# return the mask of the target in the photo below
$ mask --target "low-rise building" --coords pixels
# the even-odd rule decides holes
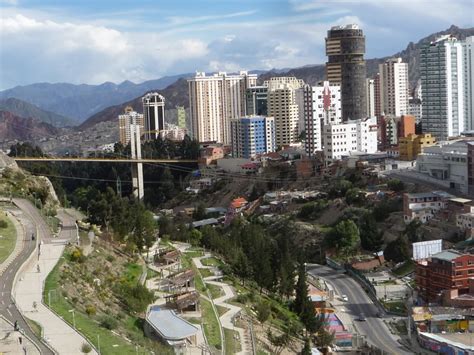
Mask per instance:
[[[458,190],[463,193],[468,193],[468,183],[467,140],[458,140],[456,141],[444,141],[430,147],[425,147],[422,153],[418,154],[417,159],[417,171],[428,175],[433,178],[449,182],[449,187]]]
[[[432,146],[436,143],[435,137],[428,133],[418,135],[409,133],[407,137],[403,137],[399,139],[399,156],[401,160],[415,160],[418,155],[423,152],[424,148]]]
[[[431,219],[439,211],[446,208],[448,199],[455,197],[443,191],[434,191],[427,193],[404,193],[403,198],[403,210],[405,223],[409,223],[413,220],[417,218],[420,222],[424,223]]]
[[[461,296],[461,294],[469,293],[469,278],[474,277],[474,254],[466,254],[453,250],[446,250],[433,255],[429,258],[424,260],[418,261],[416,265],[415,278],[418,294],[425,302],[435,302],[442,303],[442,292],[456,289]]]
[[[324,125],[323,131],[324,153],[325,164],[328,165],[335,161],[340,160],[343,156],[347,156],[354,152],[373,153],[377,152],[377,120],[375,116],[364,120],[347,121],[346,123]]]
[[[215,164],[218,159],[222,159],[224,156],[224,150],[222,146],[214,145],[209,145],[209,146],[202,148],[200,154],[200,158],[198,159],[198,163],[207,166],[211,164]]]

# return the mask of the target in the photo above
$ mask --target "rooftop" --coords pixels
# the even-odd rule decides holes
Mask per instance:
[[[410,198],[422,198],[435,197],[439,197],[449,199],[455,198],[455,196],[443,191],[432,191],[432,192],[412,193],[407,193],[407,196]]]
[[[445,250],[431,256],[431,258],[440,259],[440,260],[451,261],[457,258],[463,254],[457,251],[453,250]]]
[[[156,306],[152,306],[147,315],[146,320],[164,339],[174,341],[184,339],[196,334],[198,330],[195,326],[176,315],[175,311],[169,310],[163,310]]]

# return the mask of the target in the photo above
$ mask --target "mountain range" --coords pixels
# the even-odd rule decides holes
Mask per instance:
[[[77,85],[66,83],[39,83],[11,88],[0,92],[0,99],[16,98],[35,105],[44,110],[53,112],[60,115],[70,118],[75,125],[79,124],[92,115],[106,107],[124,102],[140,95],[147,91],[164,88],[175,82],[178,78],[190,76],[192,74],[179,74],[179,75],[163,77],[155,80],[151,80],[138,84],[129,81],[125,81],[119,84],[108,82],[98,85],[89,85],[85,84]]]
[[[17,140],[22,141],[35,141],[45,137],[55,136],[59,134],[60,130],[50,124],[41,121],[35,118],[26,118],[20,117],[10,112],[0,110],[0,142],[4,142]]]
[[[11,112],[18,117],[31,117],[60,127],[74,123],[80,131],[87,129],[100,122],[114,121],[118,114],[122,112],[127,105],[131,105],[138,112],[142,111],[141,98],[146,92],[157,91],[165,97],[168,111],[178,106],[189,107],[187,79],[193,74],[187,73],[144,82],[136,85],[128,80],[120,84],[106,83],[99,85],[76,85],[63,83],[55,84],[41,83],[17,87],[0,92],[0,109]],[[418,68],[421,46],[442,35],[450,34],[461,40],[469,36],[474,36],[474,28],[462,29],[453,25],[446,30],[431,34],[415,43],[411,41],[404,50],[386,57],[366,60],[368,77],[372,77],[378,70],[378,64],[383,63],[387,58],[400,57],[408,63],[410,83],[413,88],[420,77]],[[313,85],[325,78],[325,66],[321,64],[289,69],[274,69],[266,72],[262,71],[251,71],[258,74],[260,83],[274,76],[294,76],[303,80],[308,84]],[[7,100],[9,98],[15,98],[23,101]]]

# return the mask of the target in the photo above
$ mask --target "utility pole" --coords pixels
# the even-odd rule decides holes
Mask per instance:
[[[116,185],[117,194],[121,199],[122,195],[122,187],[121,180],[119,176],[117,176]]]

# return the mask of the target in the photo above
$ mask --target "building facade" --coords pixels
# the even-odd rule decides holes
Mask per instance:
[[[413,98],[409,99],[409,115],[411,115],[415,117],[415,121],[417,124],[421,122],[422,118],[422,103],[421,99],[416,98]]]
[[[448,200],[453,196],[442,191],[432,191],[434,192],[422,193],[403,193],[403,208],[404,220],[407,224],[416,219],[423,223],[425,223],[432,218],[439,211],[446,208]]]
[[[324,154],[325,164],[328,165],[338,160],[355,152],[374,153],[377,151],[377,121],[375,117],[374,117],[363,120],[350,121],[346,123],[323,125]]]
[[[342,113],[343,121],[363,119],[367,117],[366,63],[364,59],[365,49],[365,37],[358,25],[351,24],[351,25],[333,27],[328,31],[326,41],[326,54],[328,58],[326,65],[327,80],[332,84],[337,84],[341,86]]]
[[[408,70],[408,63],[403,63],[401,58],[392,58],[379,65],[379,71],[381,87],[381,101],[384,114],[387,115],[399,116],[408,114],[409,87]]]
[[[464,91],[465,83],[464,78],[463,47],[461,42],[457,41],[454,37],[448,35],[440,38],[433,42],[422,47],[420,55],[420,71],[423,96],[422,102],[423,120],[422,122],[423,132],[428,132],[434,135],[437,140],[444,140],[449,137],[458,136],[466,129],[465,114]]]
[[[400,160],[415,160],[420,153],[424,150],[424,148],[432,146],[436,143],[436,139],[430,134],[426,133],[421,135],[409,134],[405,137],[399,138],[399,156]]]
[[[177,114],[177,119],[178,127],[183,128],[181,129],[186,129],[186,112],[184,106],[176,106]]]
[[[264,83],[268,88],[268,97],[267,102],[268,116],[274,117],[275,121],[276,139],[277,146],[288,145],[297,142],[299,135],[299,106],[296,92],[304,86],[304,82],[294,77],[275,77]]]
[[[457,141],[444,141],[430,147],[424,148],[422,153],[418,154],[417,159],[417,168],[418,172],[426,174],[431,177],[436,179],[445,181],[449,183],[449,187],[464,193],[468,193],[468,166],[467,162],[468,148],[466,140],[459,140]]]
[[[205,72],[197,72],[194,78],[188,80],[190,112],[191,131],[194,138],[201,142],[213,141],[225,144],[230,144],[231,140],[231,131],[230,120],[244,116],[246,112],[246,92],[249,87],[256,86],[257,75],[242,71],[237,75],[229,75],[224,72],[220,72],[211,76],[206,76]]]
[[[457,289],[459,295],[469,293],[469,279],[474,276],[474,254],[464,254],[454,250],[446,250],[433,255],[429,259],[416,263],[415,278],[418,295],[427,302],[436,302],[441,303],[443,291],[447,291]]]
[[[321,132],[323,126],[330,124],[341,124],[341,94],[339,85],[332,85],[327,81],[313,87],[306,85],[302,88],[304,100],[302,109],[304,116],[304,130],[306,134],[305,145],[305,151],[310,156],[314,155],[317,151],[321,151],[323,147],[323,142]]]
[[[120,143],[126,145],[130,142],[131,138],[132,126],[138,125],[139,129],[139,132],[143,132],[144,128],[144,119],[143,114],[138,114],[140,113],[135,112],[131,106],[127,106],[123,114],[119,115],[118,120],[119,118],[119,135]]]
[[[464,74],[464,94],[465,116],[466,114],[465,123],[465,130],[474,130],[474,35],[466,38],[462,44],[463,48]]]
[[[406,137],[411,134],[415,134],[415,117],[411,115],[402,115],[398,120],[397,125],[398,129],[397,130],[398,135],[398,139]]]
[[[275,132],[275,121],[273,117],[257,116],[246,116],[241,118],[231,120],[232,136],[232,153],[234,158],[252,158],[259,154],[263,154],[276,151]]]
[[[367,95],[367,107],[368,117],[372,117],[376,116],[375,103],[375,80],[373,79],[368,79],[370,78],[366,79]]]
[[[254,86],[246,89],[246,115],[250,115],[267,116],[268,112],[267,107],[267,98],[268,90],[267,86]]]
[[[153,92],[145,95],[142,99],[143,106],[144,126],[145,124],[144,133],[144,137],[146,141],[156,139],[160,135],[160,131],[164,130],[165,124],[165,98],[157,92]]]

